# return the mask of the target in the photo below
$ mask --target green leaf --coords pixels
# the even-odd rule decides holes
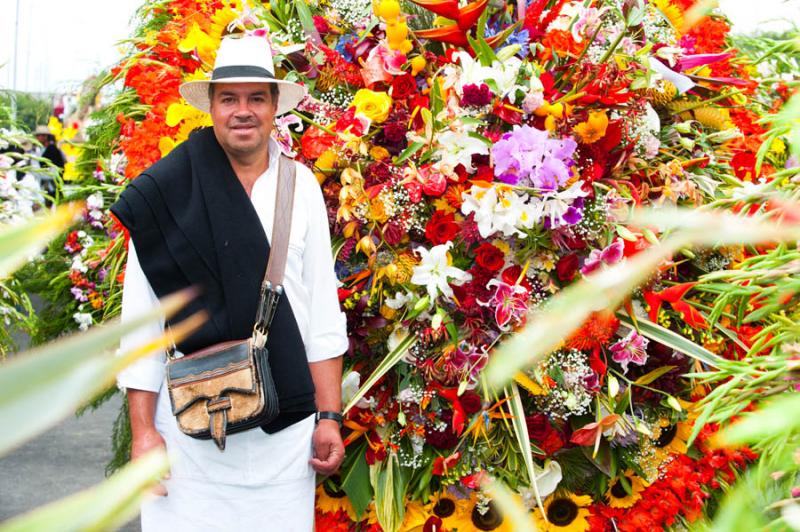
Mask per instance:
[[[416,342],[416,336],[412,334],[407,334],[394,350],[389,353],[385,357],[361,387],[342,412],[346,413],[365,395],[367,391],[401,359],[412,345]]]
[[[144,324],[157,318],[163,313],[168,317],[190,300],[192,292],[184,291],[162,300],[163,311],[156,309],[128,322],[98,327],[86,333],[80,333],[52,343],[42,348],[16,356],[0,368],[0,418],[9,429],[0,431],[0,455],[43,431],[74,411],[83,401],[101,391],[112,383],[115,375],[128,364],[154,350],[169,345],[165,339],[153,342],[142,348],[118,357],[112,355],[108,350],[116,347],[121,337],[139,328]]]
[[[370,481],[374,489],[376,516],[382,528],[387,532],[398,532],[404,518],[407,481],[402,469],[399,465],[397,455],[392,451],[385,462],[377,462],[370,467]]]
[[[541,512],[544,513],[542,498],[539,491],[535,466],[531,452],[531,446],[527,426],[525,419],[525,413],[518,387],[512,380],[510,387],[511,389],[510,394],[506,389],[505,394],[509,401],[509,409],[512,416],[512,424],[515,434],[526,468],[528,474],[529,484],[533,489],[537,504]]]
[[[729,445],[755,443],[778,434],[786,434],[800,430],[800,395],[792,394],[778,397],[771,401],[765,406],[756,411],[745,414],[742,419],[721,432],[718,437],[720,442]]]
[[[668,366],[670,365],[657,368],[651,371],[646,374],[641,376],[635,380],[633,384],[642,386],[646,386],[670,371],[677,366]]]
[[[350,469],[344,477],[342,484],[342,489],[346,492],[356,514],[359,519],[363,515],[373,498],[373,494],[372,487],[370,483],[370,474],[369,467],[366,462],[365,454],[361,451]]]
[[[306,2],[301,0],[293,2],[299,19],[306,35],[312,42],[317,43],[321,41],[320,36],[316,29],[311,12]]]
[[[147,491],[168,469],[168,458],[162,450],[156,450],[129,464],[107,480],[99,485],[15,518],[0,525],[1,532],[55,531],[70,530],[93,531],[116,530],[138,514],[141,502]]]
[[[672,348],[692,358],[715,368],[719,368],[724,359],[702,347],[672,331],[643,318],[637,318],[639,333],[648,338]],[[625,314],[618,311],[617,316],[621,322],[633,328],[633,321]]]
[[[426,144],[422,142],[414,142],[408,146],[397,158],[393,160],[393,164],[398,165],[402,163],[412,156]]]
[[[38,216],[24,224],[9,226],[1,226],[0,239],[0,279],[4,279],[29,260],[31,256],[41,251],[47,242],[62,232],[72,224],[76,217],[83,209],[83,203],[72,203],[61,206],[53,212],[43,216]]]

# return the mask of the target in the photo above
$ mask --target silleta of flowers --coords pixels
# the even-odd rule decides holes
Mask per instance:
[[[514,425],[510,396],[488,388],[480,376],[495,347],[521,327],[565,286],[619,263],[659,242],[658,230],[625,223],[633,206],[701,206],[738,197],[771,183],[776,172],[793,165],[779,137],[764,146],[763,109],[777,109],[789,92],[769,85],[774,100],[766,101],[756,70],[728,41],[729,24],[720,12],[698,13],[691,0],[536,0],[501,3],[447,0],[327,0],[293,1],[171,0],[144,4],[130,54],[111,73],[121,88],[117,100],[98,113],[75,169],[90,201],[85,223],[52,248],[46,263],[63,271],[53,285],[63,316],[82,328],[118,313],[126,235],[104,210],[127,182],[210,121],[179,98],[179,83],[208,75],[218,41],[228,33],[251,33],[271,40],[280,74],[304,83],[311,93],[296,112],[277,119],[276,136],[286,152],[313,168],[324,193],[333,237],[341,305],[347,313],[350,338],[344,386],[347,457],[339,475],[326,480],[318,489],[318,530],[512,530],[499,508],[480,488],[490,475],[512,488],[543,530],[651,530],[701,519],[709,502],[755,457],[749,450],[722,451],[708,443],[716,427],[699,422],[693,403],[707,392],[682,376],[701,366],[695,359],[621,321],[615,311],[598,312],[546,359],[516,375],[526,423]],[[738,358],[764,323],[726,324],[726,337],[707,316],[714,295],[697,289],[702,274],[735,267],[758,250],[731,247],[674,256],[634,295],[619,313],[666,328],[723,357]],[[533,454],[535,481],[525,466],[524,453]]]

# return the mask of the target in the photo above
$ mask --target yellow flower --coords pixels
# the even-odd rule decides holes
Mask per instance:
[[[57,142],[61,140],[62,133],[63,131],[63,127],[60,121],[55,116],[51,116],[48,122],[47,126],[50,132],[55,138]]]
[[[641,493],[650,483],[636,475],[632,470],[628,470],[622,475],[630,486],[630,492],[629,494],[619,477],[609,487],[606,494],[609,500],[609,506],[616,508],[629,508],[641,499]]]
[[[66,162],[64,168],[62,179],[65,181],[72,181],[78,178],[79,175],[76,169],[76,166],[74,162]]]
[[[366,89],[360,89],[355,95],[352,105],[356,108],[356,112],[362,114],[374,122],[381,123],[385,121],[388,117],[392,107],[392,98],[385,92],[377,92]]]
[[[377,161],[383,160],[389,157],[390,155],[389,151],[385,148],[381,146],[373,146],[369,151],[370,157]]]
[[[406,505],[405,510],[404,519],[400,527],[400,532],[410,532],[422,529],[430,515],[430,504],[424,505],[415,500],[409,500]]]
[[[161,154],[161,157],[164,157],[173,150],[176,145],[174,139],[165,136],[160,138],[158,145],[159,150]]]
[[[663,15],[670,23],[678,35],[680,36],[679,30],[683,27],[684,19],[683,15],[679,7],[672,5],[671,0],[654,0],[653,4]]]
[[[653,443],[657,456],[663,460],[667,458],[670,454],[685,454],[688,450],[687,441],[691,434],[692,426],[692,421],[681,421],[673,424],[669,419],[662,418],[659,423],[658,430],[654,432],[654,436]]]
[[[415,76],[424,69],[426,65],[426,61],[424,57],[420,55],[418,55],[411,60],[411,69],[412,67],[411,75]]]
[[[588,508],[592,501],[591,496],[579,496],[569,492],[556,492],[543,502],[545,519],[538,508],[533,511],[537,523],[537,527],[540,532],[582,532],[589,529],[587,518],[590,514]]]
[[[602,111],[590,111],[588,119],[575,126],[573,130],[583,144],[591,144],[601,139],[606,133],[609,122],[605,109]]]
[[[207,65],[213,64],[218,44],[219,43],[201,29],[197,23],[194,23],[184,39],[178,45],[178,50],[184,53],[189,53],[196,52],[201,61]]]
[[[501,514],[496,504],[490,501],[488,505],[479,505],[477,497],[473,496],[471,500],[472,504],[469,511],[467,524],[458,526],[456,530],[470,530],[500,532],[513,532],[512,523]]]
[[[328,149],[320,155],[317,159],[314,166],[315,175],[320,184],[325,181],[328,175],[334,172],[336,168],[338,160],[338,156],[335,150],[331,149]]]
[[[465,499],[456,499],[443,495],[432,505],[431,510],[432,514],[442,519],[442,527],[447,530],[474,530],[470,515],[472,507],[469,500]]]
[[[326,513],[335,513],[343,509],[351,519],[356,522],[358,521],[356,514],[349,499],[343,491],[336,491],[329,487],[327,480],[316,489],[316,507]]]

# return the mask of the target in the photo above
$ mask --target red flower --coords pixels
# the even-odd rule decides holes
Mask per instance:
[[[561,257],[556,265],[556,272],[559,279],[561,282],[571,281],[574,277],[577,271],[579,264],[579,256],[575,253],[571,253],[562,257]]]
[[[417,87],[415,78],[410,74],[405,74],[403,75],[394,77],[391,87],[391,95],[394,100],[403,100],[416,93]]]
[[[453,240],[459,229],[453,213],[446,213],[436,210],[433,214],[426,227],[425,234],[429,241],[435,245],[440,245]]]
[[[525,418],[529,437],[534,444],[546,454],[543,456],[550,456],[563,447],[565,443],[562,433],[554,428],[547,416],[543,414],[536,414]]]
[[[309,160],[314,160],[318,158],[328,149],[333,146],[336,137],[314,127],[309,127],[303,134],[300,140],[301,148],[301,153],[303,157]]]
[[[503,253],[500,249],[488,242],[484,242],[475,249],[475,259],[477,264],[486,269],[493,272],[499,271],[505,263],[505,258]]]

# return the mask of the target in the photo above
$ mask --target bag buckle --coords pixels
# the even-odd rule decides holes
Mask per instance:
[[[209,416],[209,430],[212,438],[220,451],[224,451],[226,442],[227,422],[227,411],[231,409],[232,405],[230,397],[224,396],[207,401],[206,406],[207,412]]]

